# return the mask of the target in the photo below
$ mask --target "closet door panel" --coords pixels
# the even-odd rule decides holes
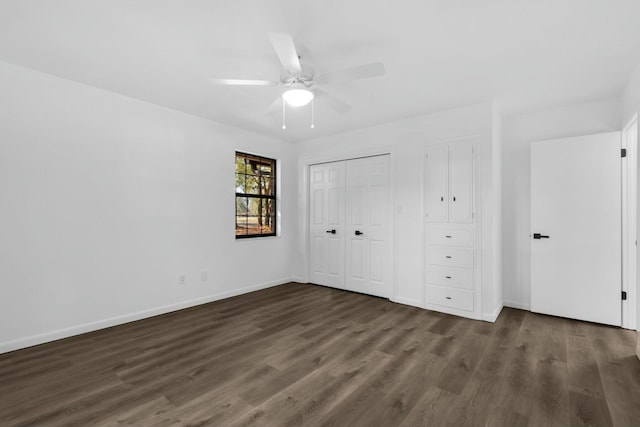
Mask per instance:
[[[367,240],[370,209],[370,195],[367,177],[367,158],[346,161],[346,188],[347,210],[347,252],[345,285],[346,289],[361,292],[366,292],[369,266],[368,267],[369,249]]]
[[[377,156],[368,158],[350,160],[346,162],[347,226],[347,250],[345,287],[350,290],[380,296],[390,296],[390,278],[389,229],[389,156]]]
[[[428,150],[426,155],[425,184],[425,196],[426,220],[430,222],[446,222],[448,217],[448,149],[445,145],[438,147],[434,147]]]
[[[390,286],[391,260],[389,237],[390,210],[389,179],[390,175],[389,156],[379,156],[368,159],[368,166],[370,202],[368,232],[367,236],[369,249],[369,273],[367,293],[382,296],[391,296]]]
[[[473,218],[473,157],[472,146],[468,144],[455,144],[450,146],[449,151],[449,222],[472,222]]]
[[[340,288],[344,288],[344,264],[345,254],[344,250],[345,234],[345,161],[310,166],[310,181],[310,263],[310,282]]]

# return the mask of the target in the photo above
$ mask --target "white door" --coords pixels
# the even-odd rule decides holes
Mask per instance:
[[[454,144],[449,147],[449,222],[472,222],[473,218],[473,153],[471,144]]]
[[[389,236],[389,156],[386,155],[346,161],[346,198],[347,202],[346,215],[347,220],[346,233],[346,289],[372,295],[389,297],[391,293],[391,258]]]
[[[619,132],[532,143],[531,151],[531,311],[613,325],[621,325],[621,161]]]
[[[345,256],[344,252],[345,232],[344,222],[345,216],[345,162],[341,161],[327,164],[311,165],[309,177],[310,193],[310,282],[340,288],[344,288],[344,268]]]
[[[429,184],[426,188],[425,195],[426,220],[430,222],[446,222],[448,218],[448,146],[437,146],[429,149],[426,154],[425,175],[425,181]]]

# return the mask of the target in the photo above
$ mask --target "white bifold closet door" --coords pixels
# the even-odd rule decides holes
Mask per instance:
[[[531,151],[531,310],[536,312],[620,326],[621,320],[621,165],[620,133],[616,132],[532,143]]]
[[[340,288],[344,288],[344,274],[345,252],[344,244],[345,234],[345,161],[310,166],[310,279],[312,283]]]
[[[390,249],[389,155],[384,155],[316,165],[310,166],[310,282],[388,298],[391,294],[391,273],[392,259]]]
[[[389,297],[391,293],[389,288],[390,280],[388,276],[390,272],[389,229],[389,156],[378,156],[352,160],[346,162],[346,215],[347,219],[346,228],[346,289],[373,295]]]

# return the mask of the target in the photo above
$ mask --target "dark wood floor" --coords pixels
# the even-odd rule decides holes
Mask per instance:
[[[311,285],[289,284],[0,356],[0,426],[218,426],[222,427],[349,426],[640,426],[640,362],[635,357],[635,332],[506,308],[495,324],[465,319],[395,304],[385,300]]]

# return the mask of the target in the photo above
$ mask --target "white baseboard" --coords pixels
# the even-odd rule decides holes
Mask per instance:
[[[482,315],[482,320],[485,321],[494,323],[503,309],[503,304],[499,304],[496,308],[493,313],[488,313],[490,314],[484,313]]]
[[[293,277],[289,279],[291,280],[290,281],[299,283],[303,283],[303,284],[308,282],[308,280],[303,277]]]
[[[511,301],[505,300],[503,303],[504,306],[507,307],[525,310],[530,311],[530,304],[520,303],[522,302]]]
[[[421,300],[403,297],[395,296],[393,296],[389,298],[390,301],[401,304],[406,305],[412,306],[420,308],[424,308]]]
[[[228,298],[239,295],[288,283],[296,280],[291,278],[267,282],[233,290],[163,306],[128,314],[70,327],[35,335],[6,342],[0,344],[0,354],[52,341],[135,321],[211,302]]]

